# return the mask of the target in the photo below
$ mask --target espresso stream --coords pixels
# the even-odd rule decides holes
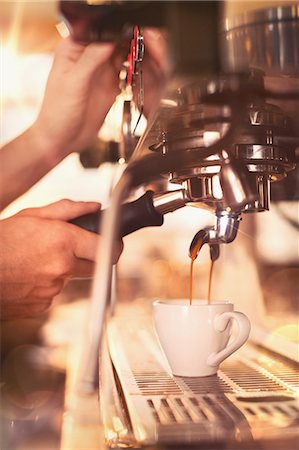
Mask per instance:
[[[192,250],[190,257],[191,260],[190,265],[189,286],[189,301],[190,305],[192,305],[193,293],[193,270],[194,262],[198,253],[198,251],[202,244],[202,240],[198,240],[197,244]],[[208,304],[212,303],[211,302],[211,293],[212,277],[214,265],[214,261],[211,261],[209,273],[208,292]]]

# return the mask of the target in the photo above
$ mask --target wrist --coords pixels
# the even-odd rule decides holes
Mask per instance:
[[[52,138],[45,133],[37,120],[27,131],[29,140],[30,140],[32,149],[35,149],[36,152],[43,161],[48,166],[48,170],[50,170],[63,160],[66,155],[62,150],[55,142],[54,138]]]

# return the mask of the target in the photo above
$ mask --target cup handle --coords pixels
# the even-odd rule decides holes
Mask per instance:
[[[242,346],[246,341],[249,335],[251,327],[250,322],[246,315],[240,312],[232,311],[234,312],[225,312],[215,317],[214,322],[214,326],[217,331],[224,331],[228,325],[231,319],[236,320],[239,329],[238,334],[234,341],[218,353],[213,353],[209,356],[207,360],[207,364],[213,367],[217,366],[225,359]]]

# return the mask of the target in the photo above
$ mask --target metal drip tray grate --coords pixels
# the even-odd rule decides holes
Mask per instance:
[[[155,423],[170,430],[170,426],[175,424],[186,427],[191,427],[188,432],[193,433],[193,426],[200,427],[201,435],[212,432],[216,425],[219,432],[227,435],[238,427],[248,427],[248,421],[255,423],[263,423],[265,427],[272,426],[273,420],[283,426],[283,422],[294,423],[299,418],[298,409],[293,397],[285,386],[274,379],[273,373],[268,376],[266,371],[262,368],[257,368],[238,360],[223,363],[217,376],[188,378],[184,377],[173,377],[167,373],[141,372],[134,372],[135,380],[141,393],[144,397]]]
[[[283,416],[292,420],[298,420],[298,409],[293,405],[267,404],[269,405],[252,405],[243,407],[244,412],[252,416],[259,417],[260,419],[264,419],[273,420],[274,417]]]
[[[183,424],[194,423],[203,425],[217,422],[232,425],[232,420],[225,407],[225,402],[231,403],[224,398],[221,398],[206,396],[200,398],[190,397],[168,397],[147,399],[147,403],[150,408],[154,418],[158,423],[163,424],[179,423]]]
[[[198,378],[182,378],[183,382],[192,392],[196,394],[215,393],[224,393],[233,392],[233,388],[225,381],[221,377],[221,375],[215,376],[204,377]]]
[[[140,391],[144,395],[165,395],[180,394],[183,392],[178,385],[172,377],[165,372],[161,373],[153,372],[133,372],[134,377],[137,385]]]
[[[201,395],[208,394],[222,394],[238,392],[248,392],[285,391],[287,390],[285,386],[266,374],[240,361],[235,361],[231,362],[226,362],[222,365],[218,375],[206,377],[195,377],[191,378],[185,377],[174,377],[165,372],[133,372],[136,383],[142,395],[172,395],[186,393],[184,392]]]
[[[277,381],[268,376],[257,369],[255,369],[242,362],[225,362],[221,368],[223,373],[240,389],[248,392],[257,391],[257,392],[264,391],[280,391],[285,389],[285,387]]]
[[[241,424],[249,418],[271,422],[282,418],[294,421],[299,419],[298,409],[293,405],[283,404],[283,405],[275,403],[266,405],[262,404],[255,404],[248,406],[248,404],[237,407],[224,396],[207,395],[198,397],[172,397],[148,398],[147,403],[150,409],[155,422],[164,425],[169,425],[174,423],[187,424],[195,423],[208,426],[210,424],[221,424],[222,427],[233,427]]]
[[[270,358],[263,358],[263,360],[257,360],[255,361],[260,367],[264,369],[272,375],[278,378],[283,382],[287,384],[291,388],[299,388],[299,379],[298,366],[296,363],[288,362],[287,363],[281,360],[274,360]]]

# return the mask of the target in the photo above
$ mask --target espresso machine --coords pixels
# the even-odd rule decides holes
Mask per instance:
[[[145,131],[137,141],[133,137],[128,104],[124,104],[122,154],[126,167],[112,194],[110,206],[100,217],[83,217],[74,223],[102,234],[103,242],[97,265],[91,298],[91,321],[81,386],[86,392],[100,387],[100,406],[108,448],[247,448],[296,448],[298,421],[298,383],[294,341],[282,355],[276,343],[264,347],[257,338],[221,366],[217,376],[198,378],[172,377],[154,334],[145,305],[134,304],[133,308],[111,305],[113,241],[143,227],[163,225],[164,215],[189,205],[209,209],[215,216],[214,225],[199,229],[190,243],[190,250],[198,255],[205,244],[209,246],[211,261],[217,260],[230,243],[238,239],[239,224],[243,217],[269,210],[270,203],[282,198],[298,200],[295,177],[299,143],[299,3],[294,1],[229,17],[222,2],[88,1],[60,1],[61,12],[74,39],[85,42],[100,41],[116,41],[128,46],[128,58],[124,63],[123,88],[137,89],[141,114],[144,107],[143,64],[146,53],[142,32],[148,27],[160,28],[167,34],[169,69],[155,111],[150,114]],[[126,203],[131,195],[142,187],[146,192],[140,199]],[[147,186],[162,180],[166,188],[147,191]],[[284,185],[283,193],[274,187]],[[171,182],[180,188],[169,189]]]

